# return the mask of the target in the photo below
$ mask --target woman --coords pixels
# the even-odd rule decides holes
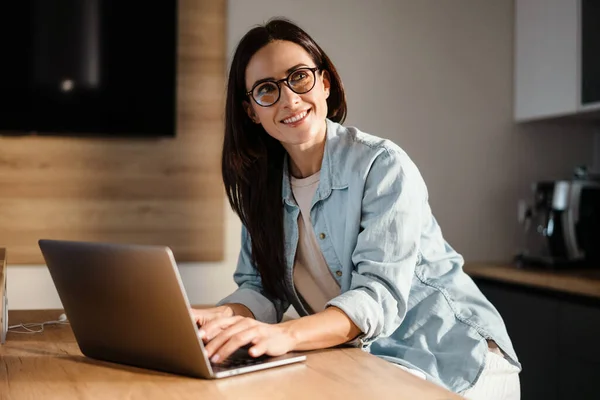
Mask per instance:
[[[234,278],[239,288],[214,308],[194,311],[209,357],[217,363],[247,344],[251,356],[279,355],[292,351],[318,349],[344,344],[357,346],[453,390],[479,399],[479,390],[492,390],[484,398],[519,398],[518,361],[500,316],[462,269],[463,259],[445,241],[429,207],[426,187],[418,170],[406,153],[393,143],[342,125],[347,113],[342,83],[331,60],[303,30],[286,20],[277,19],[249,31],[239,43],[232,62],[228,83],[222,170],[228,200],[243,222],[241,250]],[[282,316],[291,303],[302,318],[281,323]]]

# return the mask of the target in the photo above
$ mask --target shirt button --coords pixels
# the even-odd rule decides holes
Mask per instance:
[[[325,233],[320,233],[319,236],[320,239],[325,239],[326,235]]]
[[[341,277],[343,275],[342,271],[336,271],[336,275],[339,277]]]

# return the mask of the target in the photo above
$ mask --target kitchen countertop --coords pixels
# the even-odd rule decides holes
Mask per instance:
[[[520,268],[513,264],[503,263],[467,262],[464,266],[465,272],[473,278],[482,278],[515,284],[534,287],[577,295],[600,299],[600,268],[590,269],[549,270],[528,268]]]

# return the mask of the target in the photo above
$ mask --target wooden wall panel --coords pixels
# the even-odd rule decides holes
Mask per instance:
[[[224,194],[220,171],[220,158],[223,129],[226,59],[226,0],[179,0],[177,136],[169,139],[120,139],[41,137],[0,137],[0,247],[7,247],[10,264],[44,264],[36,240],[43,238],[169,245],[173,250],[177,261],[216,261],[224,259]]]

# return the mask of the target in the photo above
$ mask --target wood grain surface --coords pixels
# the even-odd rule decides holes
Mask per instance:
[[[600,299],[600,268],[594,269],[585,269],[549,270],[517,268],[515,265],[507,264],[481,263],[466,263],[464,267],[465,272],[473,277],[484,278],[521,285],[534,287]]]
[[[335,349],[307,352],[307,362],[216,380],[197,379],[93,360],[85,357],[80,353],[70,327],[66,325],[47,326],[43,333],[30,335],[9,333],[6,345],[0,347],[0,398],[5,399],[115,399],[262,399],[393,399],[446,400],[462,398],[453,393],[404,371],[383,360],[357,349]],[[35,311],[10,311],[11,325],[20,322],[36,322],[56,319],[61,310],[39,310]]]

